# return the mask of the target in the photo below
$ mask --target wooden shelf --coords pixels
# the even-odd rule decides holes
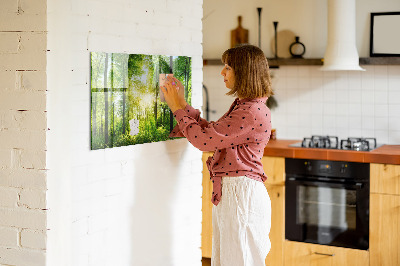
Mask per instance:
[[[320,58],[277,58],[279,59],[272,58],[268,58],[268,62],[270,67],[278,67],[282,65],[322,65],[322,59]],[[220,59],[204,59],[203,61],[203,65],[222,65],[222,63]]]
[[[285,65],[323,65],[322,59],[320,58],[279,58],[277,59],[273,58],[269,58],[268,60],[270,67],[277,67]]]
[[[279,58],[277,59],[273,58],[269,58],[268,60],[270,68],[275,68],[280,66],[309,65],[323,65],[323,58]],[[400,65],[400,57],[369,57],[365,58],[359,58],[360,65]],[[221,59],[203,59],[203,66],[209,65],[207,66],[218,65],[222,65]]]
[[[360,61],[360,65],[400,65],[400,57],[368,57],[366,58],[360,58],[359,63]]]

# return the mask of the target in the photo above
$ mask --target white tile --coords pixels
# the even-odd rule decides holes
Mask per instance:
[[[324,104],[322,102],[318,101],[312,101],[311,106],[311,111],[313,115],[320,114],[318,115],[322,116],[323,110],[323,108]]]
[[[336,113],[336,105],[333,103],[325,103],[323,107],[323,112],[324,116],[329,115],[335,115]]]
[[[299,136],[298,138],[300,139],[305,136],[310,136],[311,134],[311,128],[309,127],[298,127],[297,132],[297,136]]]
[[[349,129],[361,129],[362,127],[362,121],[360,116],[350,116],[348,117]]]
[[[400,117],[389,117],[388,121],[389,125],[389,130],[394,131],[400,131]]]
[[[286,73],[285,73],[286,75],[284,76],[289,77],[297,77],[298,75],[298,67],[296,66],[289,66],[285,67],[286,69]]]
[[[388,144],[390,144],[399,145],[400,141],[400,131],[389,131],[389,135]]]
[[[312,112],[312,108],[311,104],[310,104],[306,102],[307,103],[300,103],[299,105],[298,112],[299,114],[309,116]]]
[[[341,72],[337,74],[336,81],[336,85],[335,85],[338,90],[347,90],[349,86],[349,83],[348,72],[342,72],[341,70]]]
[[[305,88],[309,89],[310,87],[311,81],[310,83],[310,78],[308,77],[304,77],[300,76],[297,81],[298,83],[298,88]]]
[[[322,126],[320,127],[312,127],[311,134],[309,135],[324,135],[325,133],[322,127]]]
[[[340,116],[347,116],[349,113],[349,105],[344,103],[336,103],[336,114]]]
[[[326,130],[333,128],[335,128],[336,122],[336,116],[334,115],[324,115],[323,120],[323,128]],[[331,134],[330,132],[329,134]]]
[[[361,76],[363,72],[364,71],[347,71],[348,77],[349,79],[358,80],[356,79],[361,80]]]
[[[349,133],[348,136],[351,137],[358,137],[362,135],[362,129],[360,128],[354,128],[350,127],[349,129]]]
[[[388,139],[389,133],[388,135],[388,130],[385,130],[375,129],[375,132],[374,133],[377,140],[377,143],[380,144],[387,144],[389,137]]]
[[[317,102],[321,102],[323,99],[323,89],[319,88],[317,88],[313,90],[311,95],[311,99],[312,103]]]
[[[361,133],[362,133],[360,137],[368,138],[372,138],[375,137],[375,133],[373,129],[365,129],[363,128]]]
[[[323,132],[321,135],[325,135],[336,136],[337,134],[337,128],[333,127],[324,127]]]
[[[348,123],[349,121],[348,116],[338,115],[336,117],[336,127],[339,129],[348,129],[349,124]]]
[[[345,139],[349,137],[349,129],[347,128],[337,128],[336,132],[336,136],[339,138],[339,142],[338,144],[340,147],[340,141],[341,139]]]
[[[375,90],[374,97],[375,104],[387,104],[388,102],[388,92],[386,91],[376,91]]]
[[[362,104],[362,110],[361,108],[362,114],[362,116],[365,117],[373,117],[374,115],[374,105],[372,104]]]
[[[375,78],[374,83],[374,90],[377,91],[386,91],[388,88],[388,79],[386,78]]]
[[[310,67],[310,73],[311,77],[323,77],[323,71],[320,70],[320,66],[312,66],[314,67]]]
[[[370,103],[374,103],[374,91],[372,90],[362,90],[361,96],[362,98],[362,102],[363,104],[368,103],[368,104]]]
[[[336,93],[335,88],[332,88],[334,87],[327,85],[329,86],[324,87],[323,94],[323,101],[326,103],[334,103],[336,100]]]
[[[287,72],[287,67],[283,66],[278,69],[270,69],[270,74],[278,77],[285,77]]]
[[[310,82],[310,87],[314,89],[318,89],[323,87],[324,81],[322,77],[311,77]]]
[[[396,91],[389,91],[388,94],[388,103],[391,104],[400,104],[400,90]]]
[[[352,103],[350,104],[349,105],[349,115],[353,116],[357,116],[360,117],[362,113],[362,105],[359,103]]]
[[[350,102],[349,96],[350,92],[347,90],[337,90],[336,93],[336,101],[337,105],[339,103],[346,103],[346,104]]]
[[[375,104],[374,108],[375,110],[375,117],[388,117],[388,113],[389,113],[388,109],[388,105],[386,104]]]
[[[275,77],[273,78],[272,79],[272,87],[275,92],[275,94],[278,90],[282,90],[286,88],[287,86],[286,78],[282,77]]]
[[[311,123],[313,130],[316,129],[322,129],[323,127],[323,117],[321,113],[313,113],[311,116]]]
[[[361,88],[361,72],[359,71],[350,71],[348,74],[348,86],[349,90],[360,90]]]
[[[361,86],[362,90],[373,90],[374,88],[374,80],[373,76],[365,75],[367,76],[362,76],[361,82]]]
[[[366,70],[364,71],[359,71],[362,77],[367,76],[372,76],[374,75],[375,65],[365,65],[362,67]],[[357,73],[358,71],[354,71]]]
[[[362,101],[362,91],[360,90],[349,90],[348,93],[348,98],[350,103],[361,103]]]
[[[399,117],[400,115],[400,104],[389,104],[388,107],[389,114],[389,118],[392,117]]]
[[[324,78],[335,78],[335,71],[321,71],[323,75]]]
[[[287,77],[286,80],[286,85],[288,89],[294,89],[299,88],[298,83],[298,78],[296,77]]]
[[[299,116],[296,114],[292,114],[287,117],[287,121],[288,125],[295,127],[297,127],[301,125],[302,125],[299,119]]]
[[[374,125],[376,130],[386,130],[386,132],[389,128],[389,118],[387,117],[375,117],[375,123]]]
[[[392,65],[388,66],[388,76],[395,76],[400,77],[400,65]]]
[[[362,119],[362,129],[373,130],[375,125],[375,123],[374,119],[369,116],[363,116]]]
[[[311,75],[311,68],[307,66],[303,66],[305,67],[300,67],[299,66],[298,71],[297,73],[298,77],[306,78],[309,79]]]
[[[387,78],[388,70],[388,66],[386,65],[376,65],[374,68],[374,75],[375,79],[378,78]]]

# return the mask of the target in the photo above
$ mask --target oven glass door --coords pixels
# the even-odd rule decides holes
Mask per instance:
[[[361,202],[363,193],[362,184],[331,183],[333,182],[313,182],[296,180],[296,181],[286,181],[287,190],[286,195],[292,195],[292,198],[288,197],[286,207],[286,238],[290,240],[329,245],[363,249],[368,249],[368,228],[365,224],[368,220],[368,208],[363,212],[365,204]]]

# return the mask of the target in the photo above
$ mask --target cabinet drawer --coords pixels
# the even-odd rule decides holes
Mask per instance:
[[[285,266],[321,266],[319,265],[328,266],[362,266],[369,265],[369,255],[368,251],[344,248],[320,245],[289,241],[285,240],[285,247],[284,255],[285,259]]]

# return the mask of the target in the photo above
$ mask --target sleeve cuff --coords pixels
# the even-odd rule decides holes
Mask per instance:
[[[174,118],[178,121],[178,123],[171,132],[169,136],[170,137],[172,138],[177,137],[185,137],[180,130],[179,126],[179,122],[185,115],[186,117],[186,109],[185,107],[185,111],[182,109],[180,109],[176,110],[173,114]],[[188,104],[187,106],[189,106]]]

